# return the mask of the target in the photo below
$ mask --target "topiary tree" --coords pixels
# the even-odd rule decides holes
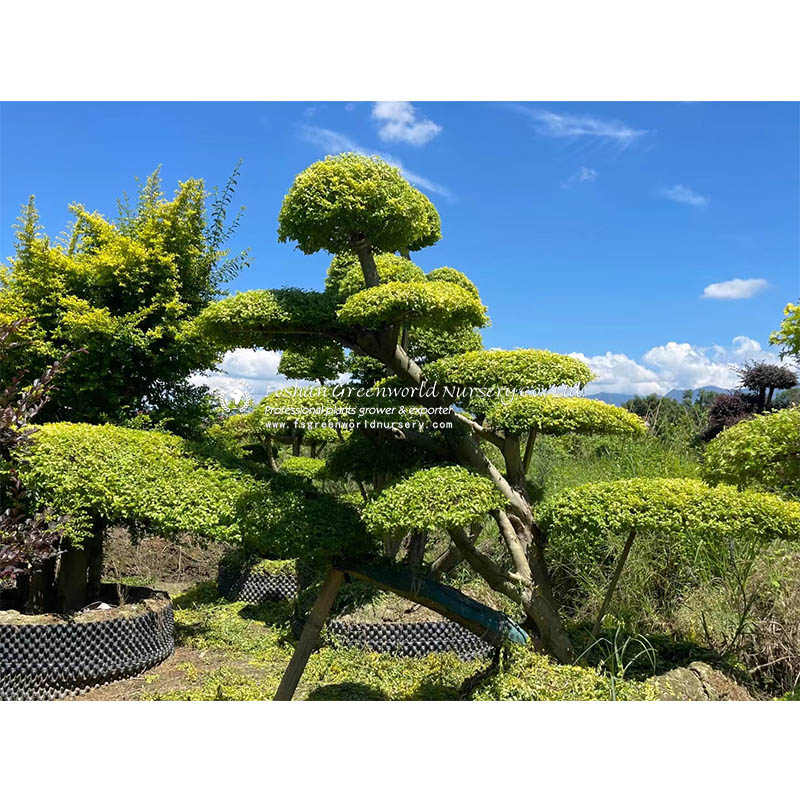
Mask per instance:
[[[406,254],[439,239],[439,219],[429,200],[412,188],[395,168],[375,158],[346,154],[319,161],[297,176],[284,201],[279,217],[279,241],[294,241],[305,254],[324,250],[335,256],[326,292],[307,292],[296,289],[246,292],[211,305],[197,318],[198,333],[222,347],[318,347],[322,341],[334,341],[417,393],[413,402],[426,408],[427,430],[388,424],[383,430],[388,442],[401,442],[428,453],[434,460],[459,466],[448,485],[480,479],[500,505],[491,508],[506,555],[497,559],[484,555],[448,523],[454,545],[488,584],[520,604],[541,647],[565,663],[576,655],[553,600],[545,554],[545,537],[536,521],[527,487],[521,441],[525,431],[592,427],[590,423],[633,431],[641,426],[621,413],[561,400],[529,407],[523,401],[516,407],[518,418],[496,416],[498,428],[481,422],[492,403],[480,414],[464,410],[484,394],[544,393],[559,387],[581,388],[594,377],[588,367],[574,358],[540,350],[483,350],[475,343],[474,330],[487,324],[485,309],[472,282],[449,268],[421,276],[409,265],[393,274],[403,278],[380,282],[379,254]],[[418,355],[412,355],[413,336],[418,332],[431,343],[447,334],[454,345],[438,353],[435,347],[419,347]],[[410,529],[424,529],[433,507],[414,506],[403,523]],[[362,276],[343,297],[339,290],[355,257]],[[429,485],[431,478],[411,476],[406,484],[382,490],[413,495],[417,479]]]
[[[755,394],[756,413],[763,413],[771,408],[772,400],[775,390],[783,390],[793,388],[798,382],[796,373],[787,367],[777,365],[766,362],[750,362],[737,369],[742,386]]]
[[[713,440],[706,450],[703,476],[711,483],[728,483],[740,487],[755,486],[792,496],[800,496],[800,406],[758,416],[730,427]]]
[[[55,513],[69,516],[61,531],[59,560],[37,610],[66,612],[78,609],[97,598],[100,590],[104,531],[112,524],[127,525],[134,539],[153,534],[172,539],[186,532],[204,538],[235,541],[240,536],[238,505],[243,497],[258,490],[258,481],[171,434],[122,428],[109,425],[96,426],[78,423],[55,423],[41,426],[21,474],[24,485],[36,503],[49,505]]]
[[[769,494],[738,490],[729,486],[711,487],[696,479],[634,479],[587,484],[563,492],[543,505],[537,515],[538,522],[548,537],[548,548],[558,552],[560,559],[575,571],[588,571],[616,557],[616,563],[594,627],[596,637],[636,535],[659,539],[663,544],[662,553],[668,551],[675,563],[689,564],[697,560],[699,552],[706,548],[723,546],[731,539],[766,542],[775,538],[797,540],[800,536],[800,503],[788,502]],[[668,564],[658,564],[658,573],[668,572],[670,582],[679,578]]]

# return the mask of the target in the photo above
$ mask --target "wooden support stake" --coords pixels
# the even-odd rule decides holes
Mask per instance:
[[[600,633],[603,620],[620,577],[636,534],[636,530],[632,530],[629,534],[620,556],[614,573],[605,595],[599,612],[592,630],[592,636],[596,639]]]
[[[332,567],[328,573],[307,619],[294,653],[285,671],[275,696],[274,701],[290,701],[293,696],[304,671],[310,656],[319,639],[320,632],[328,617],[333,603],[344,579],[344,572]]]

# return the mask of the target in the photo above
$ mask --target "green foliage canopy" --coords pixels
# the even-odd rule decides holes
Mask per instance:
[[[317,458],[299,456],[286,458],[280,465],[281,471],[289,475],[310,480],[316,479],[321,477],[325,470],[325,461]]]
[[[800,359],[800,303],[796,304],[789,303],[785,308],[784,313],[784,318],[778,331],[774,332],[770,338],[770,343],[782,347],[784,354]]]
[[[335,557],[363,559],[375,553],[376,540],[368,535],[357,511],[353,506],[328,494],[315,490],[307,480],[290,475],[277,474],[268,482],[261,483],[256,490],[243,498],[238,507],[243,544],[246,550],[274,559],[296,558],[308,563],[323,563]]]
[[[665,478],[661,479],[635,479],[587,484],[562,492],[539,508],[538,519],[551,545],[577,564],[589,559],[597,563],[603,560],[610,535],[623,536],[635,530],[638,534],[663,537],[690,559],[705,542],[720,542],[732,537],[766,541],[774,538],[797,539],[800,535],[800,503],[785,501],[771,494],[737,490],[730,486],[711,487],[698,480]]]
[[[344,153],[316,162],[298,175],[286,196],[279,215],[278,237],[280,242],[295,241],[302,252],[309,254],[323,250],[335,254],[351,249],[353,242],[366,237],[374,250],[384,252],[397,252],[434,243],[439,237],[439,218],[432,204],[403,178],[399,169],[377,158],[351,153]]]
[[[463,273],[451,267],[445,266],[433,270],[427,274],[427,279],[431,281],[441,281],[453,283],[465,289],[479,298],[479,293],[477,288],[473,282]]]
[[[361,291],[350,297],[338,311],[339,319],[346,324],[366,328],[378,328],[382,326],[395,324],[432,325],[439,329],[453,329],[466,324],[481,327],[486,324],[485,308],[479,299],[466,290],[452,283],[440,282],[414,281],[383,284]]]
[[[224,350],[242,347],[264,347],[282,349],[300,344],[308,344],[311,336],[320,344],[328,342],[320,334],[339,331],[342,326],[338,323],[335,312],[335,299],[328,294],[294,288],[286,288],[274,290],[255,290],[244,292],[210,305],[198,317],[193,327],[195,333],[214,341],[219,349]]]
[[[553,435],[561,435],[569,433],[590,434],[640,434],[646,431],[644,423],[638,416],[624,409],[596,400],[577,397],[558,397],[550,395],[519,395],[509,401],[495,404],[487,416],[487,421],[491,427],[513,434],[520,434],[532,431]]]
[[[502,509],[505,500],[489,479],[471,473],[462,467],[454,466],[444,466],[418,471],[408,478],[385,489],[378,498],[365,507],[363,515],[369,530],[383,537],[391,537],[411,531],[424,531],[433,532],[463,527],[481,519],[490,511]]]
[[[16,253],[7,268],[0,268],[0,323],[26,317],[34,320],[21,333],[22,345],[0,370],[0,382],[22,369],[37,375],[47,364],[74,352],[59,381],[59,392],[45,411],[45,418],[79,421],[120,421],[134,414],[169,405],[178,394],[185,400],[191,394],[185,380],[192,372],[209,368],[217,361],[217,351],[201,338],[188,334],[187,325],[219,291],[220,285],[246,263],[246,253],[229,260],[222,244],[237,222],[228,227],[224,217],[233,184],[213,201],[210,219],[206,214],[207,193],[202,181],[192,179],[179,184],[172,200],[164,198],[157,170],[142,186],[134,209],[123,203],[117,221],[111,221],[76,204],[69,206],[74,218],[69,241],[54,243],[42,233],[32,197],[24,211],[17,232]]]
[[[721,433],[707,447],[703,473],[705,478],[713,483],[724,482],[742,487],[757,486],[794,496],[800,496],[800,406],[758,416],[732,426]]]
[[[326,291],[335,295],[339,302],[343,302],[353,295],[366,288],[361,265],[357,257],[350,253],[346,253],[335,256],[329,268],[326,280]],[[418,282],[426,278],[422,269],[408,259],[389,253],[378,253],[374,258],[379,278],[381,284],[393,282]]]
[[[470,352],[445,358],[427,365],[423,371],[427,380],[449,385],[467,387],[497,387],[514,388],[525,391],[543,391],[559,386],[576,386],[582,387],[594,377],[590,369],[583,363],[572,357],[537,349],[518,349],[509,351],[493,350],[483,350]]]
[[[38,432],[22,479],[38,500],[49,505],[58,513],[71,515],[67,535],[78,544],[90,533],[91,519],[98,518],[109,524],[128,524],[134,532],[171,537],[187,532],[215,539],[233,539],[238,533],[236,505],[241,495],[255,489],[257,483],[244,473],[224,466],[218,461],[199,452],[184,440],[171,434],[122,428],[109,425],[97,426],[79,423],[56,423],[42,426]]]

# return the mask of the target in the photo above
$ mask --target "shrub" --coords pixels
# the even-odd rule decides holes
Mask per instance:
[[[364,518],[370,530],[384,537],[391,537],[411,531],[426,531],[430,533],[464,527],[484,517],[488,512],[502,508],[503,498],[490,481],[456,466],[430,468],[414,473],[411,477],[387,488],[376,500],[366,506],[363,512]]]
[[[730,427],[713,440],[707,447],[703,472],[705,478],[713,483],[729,483],[740,487],[756,486],[793,496],[800,496],[800,407],[758,416]]]
[[[645,425],[638,416],[624,409],[599,401],[586,398],[557,397],[549,395],[522,395],[514,398],[508,402],[500,402],[493,407],[487,416],[487,423],[493,427],[514,434],[532,431],[554,435],[573,433],[639,434],[645,433]]]
[[[237,533],[236,506],[239,495],[257,482],[245,473],[225,467],[190,443],[172,434],[135,430],[107,425],[96,426],[80,423],[54,423],[42,427],[23,475],[25,483],[39,500],[48,503],[58,512],[71,515],[67,533],[72,542],[78,544],[90,534],[92,520],[98,518],[109,524],[126,524],[137,535],[151,534],[170,538],[184,532],[219,539],[234,539]]]
[[[310,481],[321,477],[325,470],[325,461],[316,458],[304,457],[291,457],[284,460],[281,465],[281,471],[287,474],[300,478],[304,478]]]
[[[368,328],[376,328],[389,324],[434,324],[437,329],[453,330],[465,324],[480,327],[486,324],[485,308],[476,296],[456,284],[444,282],[417,281],[404,283],[398,282],[383,284],[363,290],[351,296],[338,311],[339,319],[346,324]]]
[[[547,502],[539,509],[538,520],[547,533],[549,546],[577,564],[604,561],[608,553],[609,536],[626,535],[635,529],[640,535],[656,537],[666,541],[690,562],[705,543],[727,539],[731,537],[767,541],[774,538],[800,539],[800,503],[784,501],[772,495],[750,491],[740,492],[729,486],[711,487],[697,480],[679,479],[632,479],[612,482],[588,484],[566,491]]]
[[[352,505],[313,488],[306,479],[279,474],[241,497],[237,509],[242,541],[246,550],[271,559],[295,558],[309,564],[320,565],[338,557],[358,560],[369,558],[375,551],[375,540],[367,534],[358,512]]]

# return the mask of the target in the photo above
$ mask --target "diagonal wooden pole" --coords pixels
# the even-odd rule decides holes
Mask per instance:
[[[294,653],[286,669],[274,698],[277,701],[291,701],[312,652],[318,643],[321,630],[329,615],[333,603],[344,579],[344,572],[332,567],[329,571],[307,619]]]
[[[592,634],[593,638],[597,639],[601,630],[602,623],[607,611],[612,597],[617,585],[635,537],[637,532],[634,528],[629,534],[619,558],[613,575],[608,587],[593,627]]]

